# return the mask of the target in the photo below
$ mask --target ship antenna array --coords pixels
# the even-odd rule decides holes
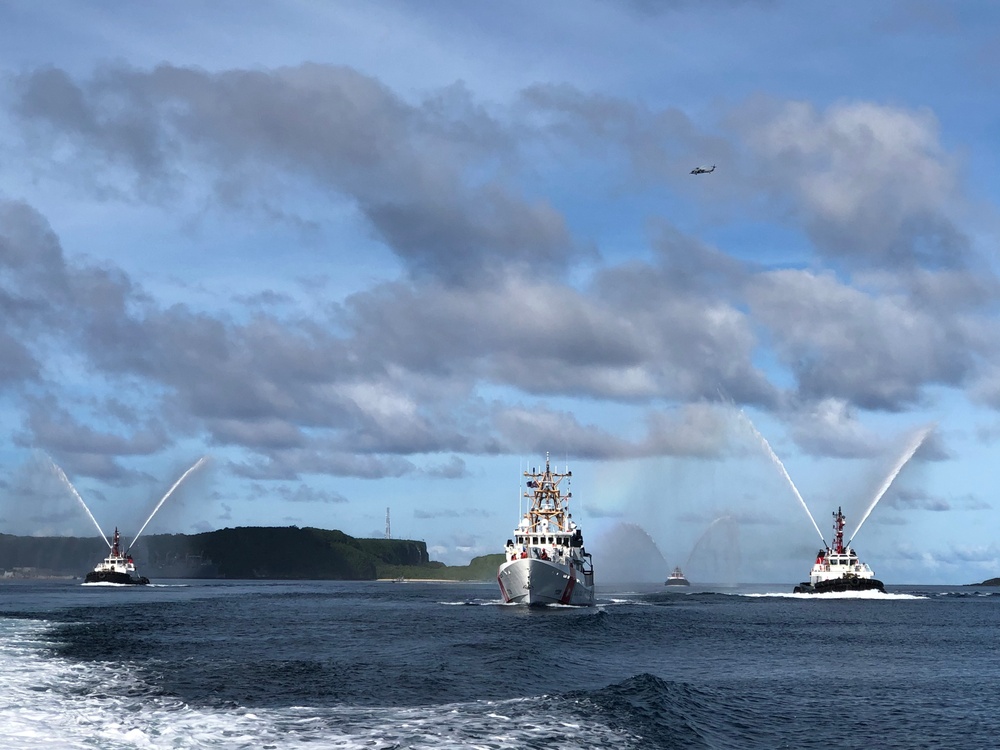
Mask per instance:
[[[523,468],[522,459],[519,457],[519,467],[517,487],[518,507],[518,518],[520,519],[523,514],[523,492],[521,484],[523,480]]]

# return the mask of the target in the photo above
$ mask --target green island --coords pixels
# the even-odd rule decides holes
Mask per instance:
[[[355,538],[338,530],[291,527],[237,527],[195,534],[166,534],[143,536],[132,551],[139,573],[150,578],[200,578],[306,580],[401,580],[484,581],[493,580],[504,556],[497,554],[476,557],[467,566],[449,566],[429,560],[425,542],[400,539]],[[5,578],[82,577],[108,553],[108,543],[99,537],[31,537],[0,534],[0,570]]]
[[[1000,586],[1000,578],[992,578],[979,583],[968,584],[974,586]]]

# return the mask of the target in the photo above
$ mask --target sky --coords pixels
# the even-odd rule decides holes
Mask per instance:
[[[1000,575],[999,510],[992,467],[1000,445],[999,102],[993,73],[1000,62],[1000,7],[993,3],[578,0],[540,3],[268,2],[166,3],[9,0],[0,11],[0,532],[35,536],[135,534],[159,507],[143,533],[190,533],[246,525],[321,527],[361,536],[423,539],[433,559],[456,565],[502,549],[522,513],[523,471],[545,464],[573,471],[571,507],[600,573],[657,582],[678,564],[692,580],[795,583],[806,578],[817,548],[832,540],[831,513],[842,506],[855,547],[885,583],[967,584]]]

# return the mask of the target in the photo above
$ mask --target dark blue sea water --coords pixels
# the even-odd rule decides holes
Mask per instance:
[[[167,582],[148,587],[84,586],[74,581],[4,581],[0,588],[0,748],[543,748],[819,748],[979,749],[1000,747],[1000,596],[987,589],[951,587],[894,587],[890,595],[790,596],[791,585],[675,592],[654,586],[599,589],[599,607],[526,609],[501,604],[495,584],[290,582]]]

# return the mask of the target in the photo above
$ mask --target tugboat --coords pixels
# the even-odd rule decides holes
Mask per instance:
[[[109,583],[135,585],[145,585],[150,583],[148,578],[137,574],[133,558],[128,552],[122,553],[120,549],[120,537],[118,528],[116,526],[113,538],[113,542],[110,555],[102,560],[93,571],[87,573],[84,582],[89,583]]]
[[[837,512],[833,513],[835,534],[832,548],[828,547],[819,550],[808,581],[795,586],[793,593],[821,593],[876,590],[885,593],[884,584],[874,577],[874,573],[868,564],[860,562],[854,549],[843,544],[843,534],[845,518],[839,506]]]
[[[689,586],[690,584],[679,567],[675,567],[673,571],[669,575],[665,583],[666,586]]]
[[[558,604],[584,606],[595,605],[595,590],[591,555],[584,549],[582,532],[568,511],[572,492],[562,493],[560,483],[572,476],[572,472],[560,473],[551,470],[548,455],[544,472],[523,472],[528,490],[523,495],[529,502],[529,507],[505,548],[505,561],[498,569],[498,585],[505,602],[526,605]]]

